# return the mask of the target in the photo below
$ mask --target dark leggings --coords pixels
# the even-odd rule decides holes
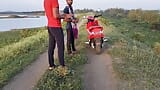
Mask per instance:
[[[68,54],[72,53],[72,51],[76,51],[74,41],[74,35],[72,30],[67,29],[67,48]]]
[[[90,39],[89,45],[91,46],[91,43],[94,42],[94,39]],[[103,37],[101,37],[101,42],[103,45]],[[95,42],[94,45],[95,47]]]
[[[49,39],[49,44],[48,53],[49,63],[50,67],[51,67],[55,66],[54,61],[54,52],[56,44],[57,42],[58,52],[58,56],[60,65],[65,66],[64,61],[64,36],[62,28],[48,27]]]

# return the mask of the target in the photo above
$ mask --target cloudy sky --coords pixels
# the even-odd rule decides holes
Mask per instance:
[[[97,10],[97,9],[101,9],[103,10],[109,8],[116,8],[114,7],[129,9],[138,8],[147,9],[151,10],[149,9],[156,9],[160,10],[160,0],[74,0],[74,8],[78,9],[89,8]],[[43,10],[43,0],[1,0],[0,3],[0,12],[3,11],[28,11]],[[60,8],[61,9],[63,9],[64,8],[66,4],[65,5],[65,0],[59,0]]]

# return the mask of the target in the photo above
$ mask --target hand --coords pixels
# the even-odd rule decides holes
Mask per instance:
[[[78,23],[79,21],[78,17],[77,19],[76,17],[75,22]]]
[[[79,19],[75,18],[77,19],[72,20],[73,23],[78,23],[79,21]]]
[[[75,18],[74,20],[72,20],[73,23],[77,23],[76,22]]]
[[[65,18],[71,18],[73,15],[74,14],[65,14]]]

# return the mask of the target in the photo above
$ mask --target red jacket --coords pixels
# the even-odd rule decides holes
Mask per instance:
[[[98,21],[99,20],[95,20],[92,22],[88,22],[86,26],[88,34],[88,39],[96,38],[103,37],[104,37],[103,33],[101,34],[95,34],[97,35],[90,34],[93,32],[89,30],[93,30],[92,27],[95,26],[99,26]],[[103,30],[103,29],[102,28],[102,30]]]
[[[87,30],[89,30],[91,26],[98,26],[99,24],[98,25],[98,20],[94,20],[93,22],[88,22],[87,27],[86,25]]]

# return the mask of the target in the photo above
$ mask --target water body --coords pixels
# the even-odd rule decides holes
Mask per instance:
[[[32,28],[41,27],[46,26],[47,22],[47,20],[45,16],[41,16],[40,18],[14,18],[0,19],[0,32],[5,31],[9,31],[13,29],[17,29]]]

